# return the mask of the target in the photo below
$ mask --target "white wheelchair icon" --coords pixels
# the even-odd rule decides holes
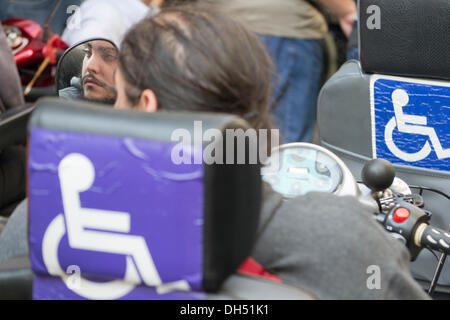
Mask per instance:
[[[407,115],[403,113],[403,108],[409,103],[409,97],[406,91],[401,89],[398,89],[393,92],[392,97],[395,115],[388,123],[385,128],[385,142],[390,151],[399,158],[405,161],[414,162],[422,160],[428,157],[432,150],[430,145],[432,145],[439,160],[440,159],[450,158],[450,149],[443,149],[439,139],[434,128],[427,127],[427,117],[423,116]],[[412,153],[408,153],[399,149],[393,140],[393,132],[396,127],[399,132],[406,133],[417,134],[430,137],[429,138],[419,152]]]
[[[78,153],[73,153],[66,156],[60,163],[58,169],[64,212],[56,216],[49,225],[44,235],[42,246],[43,259],[49,273],[54,276],[60,276],[68,288],[83,297],[90,299],[104,299],[111,300],[120,298],[132,291],[135,287],[143,282],[146,286],[156,287],[158,293],[162,294],[174,290],[190,290],[189,284],[184,280],[163,284],[161,280],[145,241],[144,237],[129,234],[130,230],[130,214],[126,212],[112,211],[81,207],[79,193],[88,190],[92,185],[95,179],[95,170],[93,165],[87,157]],[[107,282],[94,282],[81,277],[78,287],[70,286],[69,277],[61,268],[58,257],[58,251],[59,243],[67,230],[69,246],[74,249],[94,251],[126,255],[126,270],[124,278]]]

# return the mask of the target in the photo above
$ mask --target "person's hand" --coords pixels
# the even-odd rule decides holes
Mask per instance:
[[[345,35],[349,38],[352,31],[353,25],[356,18],[357,12],[357,8],[354,0],[315,0],[317,1],[326,8],[331,11],[332,14],[336,17],[340,24],[342,30]]]
[[[349,38],[351,34],[353,29],[353,25],[356,19],[355,13],[349,13],[339,18],[340,27],[347,38]]]

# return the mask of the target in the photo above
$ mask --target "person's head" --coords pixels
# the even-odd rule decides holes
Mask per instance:
[[[269,107],[272,65],[261,41],[243,25],[215,8],[195,5],[169,7],[153,18],[143,20],[129,31],[122,42],[119,57],[119,66],[115,74],[117,93],[116,108],[133,108],[151,112],[158,110],[197,111],[232,113],[246,118],[254,128],[270,128]]]
[[[114,85],[114,73],[117,67],[118,61],[118,52],[116,47],[110,42],[103,40],[93,40],[95,41],[90,41],[85,44],[83,50],[85,54],[82,66],[82,73],[81,84],[84,98],[91,101],[114,104],[116,97],[116,91]]]

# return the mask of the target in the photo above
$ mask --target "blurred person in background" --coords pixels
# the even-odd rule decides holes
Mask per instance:
[[[159,12],[159,8],[151,2],[153,0],[85,0],[69,19],[67,26],[62,35],[62,39],[70,46],[90,38],[98,37],[110,39],[115,43],[120,43],[125,31],[145,17],[154,15]]]
[[[321,11],[326,9],[338,20],[344,34],[349,38],[356,16],[356,6],[353,0],[197,0],[201,2],[214,3],[225,9],[228,13],[246,23],[252,31],[258,34],[263,41],[277,68],[277,76],[274,80],[274,94],[272,105],[276,125],[280,128],[284,143],[301,141],[306,142],[311,142],[313,137],[316,113],[316,103],[321,84],[324,65],[324,38],[327,32],[327,22]]]
[[[37,22],[43,27],[57,0],[0,0],[0,20],[4,20],[12,18],[25,18]],[[79,7],[83,0],[61,0],[61,2],[55,11],[53,16],[49,22],[50,27],[52,31],[57,34],[61,34],[66,26],[67,20],[78,5]]]

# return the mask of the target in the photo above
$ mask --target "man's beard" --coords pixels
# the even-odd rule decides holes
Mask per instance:
[[[115,88],[98,79],[92,75],[90,74],[86,74],[83,78],[82,76],[81,82],[82,100],[84,100],[90,102],[101,103],[105,104],[114,105],[116,100],[116,92]],[[106,97],[97,99],[91,98],[86,97],[84,89],[84,84],[86,80],[88,78],[92,80],[97,84],[103,88],[108,90],[108,89],[114,93],[114,97]]]
[[[87,98],[83,93],[82,100],[89,102],[98,103],[99,103],[111,105],[114,105],[116,100],[116,98],[107,98],[99,99]]]

